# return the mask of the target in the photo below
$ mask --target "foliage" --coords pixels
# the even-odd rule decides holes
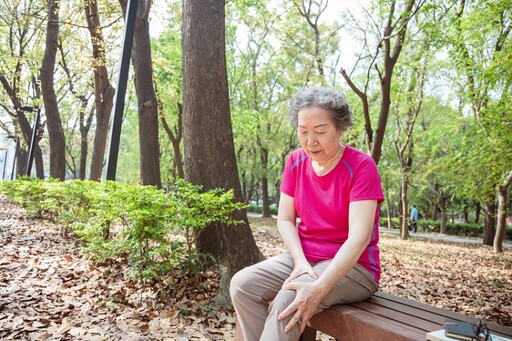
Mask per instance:
[[[249,212],[258,213],[262,213],[263,211],[263,210],[262,206],[254,205],[253,206],[252,204],[247,207],[247,211]],[[271,207],[270,205],[270,213],[273,215],[277,215],[278,213],[278,209],[276,206],[272,205]]]
[[[62,182],[37,180],[30,178],[21,178],[12,182],[3,181],[0,190],[7,195],[15,202],[25,207],[28,213],[35,217],[45,217],[60,223],[67,231],[75,233],[84,243],[84,249],[95,259],[99,261],[126,260],[132,269],[132,273],[139,279],[144,280],[155,278],[176,268],[182,269],[182,273],[196,274],[207,264],[215,260],[210,256],[196,253],[195,247],[194,230],[201,229],[217,221],[233,224],[238,223],[230,218],[231,212],[244,208],[242,204],[233,202],[233,191],[215,190],[201,193],[201,187],[192,185],[182,180],[176,180],[168,193],[151,186],[130,185],[109,181],[102,183],[90,181],[74,180]]]
[[[493,204],[496,188],[512,169],[511,159],[512,98],[510,12],[509,1],[440,2],[427,0],[411,20],[401,20],[396,15],[405,7],[406,1],[396,1],[392,24],[396,26],[395,34],[407,23],[407,33],[393,75],[391,98],[392,105],[379,165],[386,196],[383,208],[388,208],[391,216],[399,216],[401,176],[392,141],[398,134],[408,108],[417,107],[419,100],[417,91],[408,91],[408,82],[415,67],[423,63],[430,68],[425,77],[424,100],[412,133],[414,142],[408,197],[426,212],[433,212],[442,194],[448,210],[461,217],[467,207],[474,213],[479,204]],[[332,0],[312,1],[273,1],[236,0],[226,2],[226,42],[231,112],[239,173],[246,202],[263,196],[262,185],[267,181],[269,197],[278,196],[281,172],[286,157],[290,150],[298,146],[295,134],[285,120],[286,104],[291,94],[304,85],[323,83],[349,89],[340,73],[340,68],[347,70],[352,80],[367,93],[372,127],[376,125],[380,106],[379,77],[383,75],[382,56],[386,44],[379,44],[391,9],[389,1],[376,0],[354,4]],[[26,151],[33,114],[25,113],[27,121],[22,129],[22,115],[15,111],[16,104],[42,107],[42,131],[46,128],[46,114],[38,94],[38,74],[42,58],[46,20],[45,3],[15,1],[0,3],[0,50],[4,58],[0,62],[1,89],[0,94],[0,129],[4,135],[20,136],[22,151]],[[91,145],[97,125],[93,118],[90,133],[81,135],[80,113],[94,114],[93,64],[100,62],[93,57],[82,2],[61,3],[61,48],[57,57],[55,85],[66,138],[68,177],[76,177],[79,157],[85,151],[89,162],[93,153],[79,149],[86,141]],[[176,0],[155,1],[150,15],[151,29],[159,25],[163,28],[151,41],[154,79],[161,113],[177,136],[179,125],[177,104],[182,100],[181,2]],[[133,82],[129,80],[118,165],[118,181],[137,184],[140,176],[138,131],[136,98],[133,94]],[[92,219],[73,222],[74,210],[56,210],[49,198],[43,206],[26,203],[30,215],[55,215],[74,224],[73,230],[87,238],[102,238],[102,230],[119,207],[97,206]],[[105,39],[105,61],[109,74],[115,75],[121,45],[123,20],[119,4],[100,0],[98,13]],[[345,91],[355,115],[355,126],[342,137],[344,142],[366,151],[367,145],[361,101],[353,91]],[[160,129],[162,181],[171,183],[176,173],[174,162],[177,157],[168,136]],[[48,134],[44,132],[40,144],[44,161],[48,159]],[[414,57],[427,41],[432,45],[419,62]],[[300,10],[311,3],[310,22]],[[124,225],[120,217],[112,221],[113,226]],[[37,200],[37,184],[30,184]],[[434,213],[429,213],[428,219],[439,219]],[[327,9],[320,14],[320,8],[328,3]],[[53,195],[58,196],[60,189],[55,187]],[[178,150],[184,151],[178,140]]]

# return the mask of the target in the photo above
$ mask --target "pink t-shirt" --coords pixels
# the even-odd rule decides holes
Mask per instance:
[[[375,200],[380,204],[384,199],[380,176],[375,163],[370,156],[352,147],[346,145],[341,159],[332,171],[320,177],[314,172],[311,161],[303,149],[299,149],[292,152],[286,163],[282,178],[281,191],[294,198],[295,209],[300,220],[298,230],[304,253],[308,261],[314,263],[333,258],[341,246],[348,239],[349,223],[349,206],[352,201]],[[373,231],[370,243],[357,261],[374,276],[375,280],[379,282],[381,274],[378,241],[379,204],[376,208]]]

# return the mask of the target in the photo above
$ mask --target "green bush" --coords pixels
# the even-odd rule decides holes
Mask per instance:
[[[263,208],[264,207],[251,204],[252,205],[247,206],[247,211],[250,212],[257,213],[261,214],[263,212]],[[274,206],[270,206],[270,213],[273,215],[277,215],[278,213],[278,207]]]
[[[233,202],[233,192],[217,190],[202,192],[201,187],[192,185],[182,180],[177,180],[168,193],[154,187],[146,186],[122,184],[110,181],[103,183],[91,181],[75,180],[60,182],[55,180],[43,181],[27,177],[1,184],[0,190],[16,203],[24,206],[29,214],[33,216],[51,219],[57,222],[68,232],[73,232],[81,239],[85,251],[98,261],[127,261],[136,279],[147,280],[178,269],[183,273],[197,274],[202,267],[213,260],[212,256],[199,254],[195,248],[195,239],[200,230],[213,222],[238,223],[230,219],[231,212],[245,208],[242,204]]]

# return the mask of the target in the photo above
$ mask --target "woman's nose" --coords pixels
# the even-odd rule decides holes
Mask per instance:
[[[313,134],[308,134],[307,139],[307,144],[309,145],[313,145],[316,141],[315,135]]]

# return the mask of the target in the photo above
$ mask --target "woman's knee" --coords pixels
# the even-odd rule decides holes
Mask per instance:
[[[235,299],[238,294],[242,292],[251,292],[250,288],[254,283],[256,281],[256,277],[252,268],[251,267],[247,267],[237,272],[231,279],[230,284],[230,294],[232,299]]]

